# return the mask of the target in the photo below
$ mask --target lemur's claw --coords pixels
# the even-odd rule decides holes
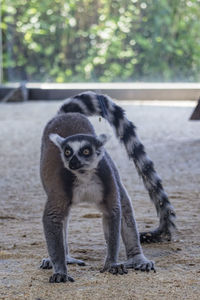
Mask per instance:
[[[137,270],[139,270],[143,272],[148,272],[152,270],[155,272],[156,272],[155,267],[155,265],[153,261],[149,260],[142,254],[138,254],[130,258],[124,263],[125,267],[129,269],[130,268]]]
[[[117,264],[111,264],[110,266],[106,266],[101,270],[99,271],[102,273],[106,271],[107,271],[112,274],[115,275],[119,275],[117,274],[123,275],[128,273],[128,271],[124,265],[125,264],[119,264],[115,263]]]

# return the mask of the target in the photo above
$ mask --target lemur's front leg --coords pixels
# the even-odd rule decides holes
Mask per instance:
[[[64,240],[63,233],[63,212],[59,212],[59,208],[58,201],[54,201],[48,199],[44,212],[43,217],[43,223],[47,246],[51,262],[53,266],[54,274],[50,277],[49,282],[54,283],[64,282],[69,281],[74,281],[72,277],[68,276],[67,272],[66,259]],[[55,206],[51,203],[56,203]]]
[[[80,266],[85,266],[85,262],[82,260],[77,259],[72,257],[71,256],[69,252],[68,241],[68,229],[69,215],[67,215],[64,220],[63,223],[63,233],[65,246],[66,260],[66,264],[76,264]],[[40,268],[45,269],[51,269],[52,267],[52,263],[50,259],[51,258],[43,258],[42,263],[41,262]]]
[[[140,244],[139,235],[137,228],[137,225],[134,217],[134,213],[131,202],[127,193],[125,189],[121,183],[120,186],[121,201],[122,213],[122,229],[121,227],[122,238],[125,245],[126,250],[127,260],[124,264],[126,268],[133,268],[137,270],[146,271],[155,270],[154,262],[150,260],[147,259],[144,255]]]
[[[123,264],[121,264],[117,263],[118,258],[119,246],[120,232],[121,214],[121,210],[119,205],[116,205],[116,207],[114,207],[109,211],[108,209],[107,212],[103,214],[103,224],[104,234],[107,246],[107,253],[104,266],[101,272],[107,271],[113,274],[118,274],[122,275],[127,273],[127,271]]]

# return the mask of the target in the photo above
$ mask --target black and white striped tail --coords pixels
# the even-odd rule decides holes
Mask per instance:
[[[86,92],[81,94],[80,94],[66,100],[61,107],[58,113],[78,112],[87,116],[93,116],[95,115],[100,116],[106,119],[114,129],[117,137],[125,146],[129,158],[133,160],[139,174],[142,178],[149,195],[155,206],[160,219],[159,227],[155,230],[150,232],[144,232],[140,234],[141,242],[149,242],[161,240],[164,237],[171,238],[171,232],[175,225],[174,221],[175,215],[174,209],[168,199],[168,197],[163,188],[161,180],[155,171],[153,163],[146,154],[144,147],[137,136],[134,124],[128,120],[123,109],[114,103],[109,96],[105,95],[97,94],[93,92]]]

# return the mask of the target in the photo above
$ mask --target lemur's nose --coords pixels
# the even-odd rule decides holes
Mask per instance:
[[[71,159],[69,163],[69,168],[73,170],[79,169],[82,165],[81,164],[81,163],[75,155],[71,158]]]

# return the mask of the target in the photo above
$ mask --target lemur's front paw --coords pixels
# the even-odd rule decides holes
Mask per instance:
[[[74,279],[66,274],[62,273],[55,273],[49,278],[49,282],[52,283],[58,283],[70,281],[70,282],[74,282]]]
[[[114,275],[120,274],[121,275],[127,274],[128,272],[125,266],[123,265],[125,264],[119,264],[116,263],[108,265],[105,264],[104,268],[99,271],[102,273],[106,271],[107,271]]]
[[[133,257],[128,259],[124,264],[126,268],[132,268],[136,270],[139,270],[148,272],[152,270],[155,272],[156,272],[155,265],[153,261],[149,260],[142,254],[138,254]]]
[[[45,258],[42,260],[42,264],[41,262],[40,268],[45,269],[51,269],[52,268],[52,264],[50,259],[49,258]]]

